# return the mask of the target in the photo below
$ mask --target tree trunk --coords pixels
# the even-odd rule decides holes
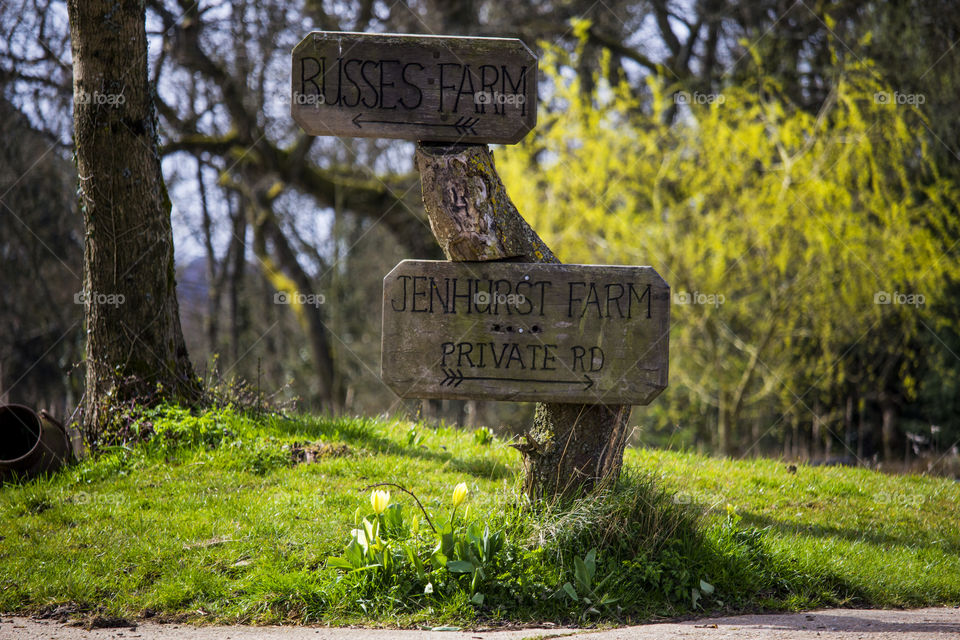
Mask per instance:
[[[879,400],[882,414],[881,431],[882,450],[884,462],[889,462],[893,461],[895,445],[896,431],[896,419],[897,417],[896,404],[892,396],[886,392],[881,392]]]
[[[170,218],[171,206],[161,173],[156,112],[148,79],[144,3],[101,0],[69,0],[68,7],[72,46],[74,86],[74,133],[85,236],[84,277],[86,338],[86,391],[82,424],[88,439],[95,441],[114,415],[111,410],[124,401],[197,400],[201,388],[193,374],[181,330],[175,286],[174,254]]]
[[[299,264],[296,253],[279,227],[269,202],[260,202],[254,211],[255,217],[251,224],[254,234],[253,249],[264,275],[275,288],[278,296],[284,296],[307,335],[320,387],[319,395],[329,412],[338,413],[343,407],[344,391],[337,376],[333,352],[321,309],[326,300],[318,297],[301,299],[304,295],[318,296],[311,277]],[[267,251],[268,239],[273,249],[273,255]]]
[[[845,451],[844,456],[848,453],[852,452],[852,447],[854,434],[853,429],[854,401],[853,393],[847,394],[844,416],[843,443]]]
[[[216,354],[218,350],[219,316],[222,287],[217,268],[217,260],[213,242],[213,223],[208,204],[203,165],[198,157],[196,176],[199,188],[202,218],[203,240],[206,256],[206,270],[205,274],[208,288],[207,293],[207,312],[204,325],[208,354]],[[213,360],[211,364],[217,369],[219,363]],[[212,371],[213,377],[217,377],[216,371]],[[229,258],[225,255],[224,262]]]
[[[866,405],[865,399],[861,397],[858,402],[857,411],[857,424],[856,428],[857,446],[857,457],[862,460],[867,453],[864,440],[866,438],[867,428],[865,421]]]
[[[558,259],[524,220],[508,196],[495,168],[492,155],[485,145],[437,145],[419,144],[416,157],[421,179],[424,203],[433,233],[448,259],[458,261],[510,260],[526,262],[558,263]],[[569,497],[590,491],[601,482],[615,482],[619,476],[627,434],[627,424],[631,409],[629,405],[589,405],[538,403],[532,428],[528,431],[525,442],[515,446],[521,451],[525,471],[524,490],[532,500]]]
[[[801,460],[800,435],[800,423],[796,416],[791,414],[790,419],[791,430],[792,450],[791,456],[793,460]]]
[[[242,198],[238,197],[235,208],[232,204],[233,196],[228,194],[227,199],[233,221],[233,236],[231,240],[231,247],[235,247],[230,268],[228,291],[230,322],[230,343],[229,350],[230,358],[228,370],[237,366],[240,358],[240,336],[247,323],[245,314],[241,309],[240,293],[243,287],[246,275],[247,225],[247,216],[246,207]]]
[[[811,436],[810,440],[811,456],[812,459],[822,459],[821,452],[822,444],[821,415],[819,402],[816,402],[813,409],[814,413],[811,423]]]
[[[725,391],[721,391],[718,398],[717,417],[717,448],[722,455],[733,457],[733,440],[730,433],[731,426],[727,399]]]

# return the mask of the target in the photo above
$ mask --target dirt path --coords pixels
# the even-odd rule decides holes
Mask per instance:
[[[666,639],[729,640],[733,639],[756,640],[960,640],[960,608],[928,608],[913,610],[871,610],[837,609],[795,614],[772,614],[703,619],[676,623],[659,623],[601,631],[566,629],[553,627],[508,631],[432,631],[353,629],[318,627],[204,627],[142,623],[134,627],[89,630],[52,621],[4,617],[0,622],[0,640],[111,640],[137,638],[148,640],[356,640],[518,640],[530,638],[572,637],[584,640],[661,640]]]
[[[839,609],[823,610],[797,614],[777,614],[751,615],[697,620],[679,623],[665,623],[617,629],[593,634],[583,640],[656,640],[667,639],[730,640],[923,640],[960,640],[960,608],[927,608],[914,610],[873,610]]]

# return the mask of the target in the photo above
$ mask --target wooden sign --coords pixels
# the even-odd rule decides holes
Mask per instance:
[[[670,288],[652,267],[643,267],[491,262],[456,262],[403,260],[384,279],[382,350],[382,378],[400,397],[482,399],[603,404],[648,404],[667,386]]]
[[[291,113],[294,120],[310,135],[389,138],[474,143],[517,143],[535,126],[537,111],[537,59],[524,43],[517,39],[327,32],[312,32],[293,49]]]

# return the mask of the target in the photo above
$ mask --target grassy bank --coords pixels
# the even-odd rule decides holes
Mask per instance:
[[[115,448],[45,480],[0,487],[0,612],[61,611],[103,615],[259,623],[275,621],[420,625],[469,624],[484,620],[629,621],[701,611],[810,607],[831,604],[898,606],[960,603],[960,485],[949,480],[911,476],[892,477],[861,469],[800,467],[795,473],[774,461],[733,461],[651,450],[628,450],[624,480],[602,500],[584,500],[567,510],[533,509],[517,495],[519,455],[502,441],[455,429],[367,419],[247,417],[229,410],[197,416],[171,408],[146,416],[140,429],[154,435],[139,445]],[[504,541],[476,580],[430,555],[436,539],[412,498],[394,489],[391,502],[402,505],[403,525],[390,530],[393,565],[350,572],[335,568],[328,558],[343,555],[355,524],[371,513],[368,485],[395,482],[415,492],[440,531],[449,522],[468,539],[464,526],[474,520],[504,534]],[[459,513],[452,513],[451,491],[463,481],[471,491]],[[405,548],[426,560],[426,574],[406,559]],[[595,575],[584,583],[578,576],[596,555]]]

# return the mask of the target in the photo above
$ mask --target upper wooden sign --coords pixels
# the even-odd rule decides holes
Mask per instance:
[[[326,32],[312,32],[293,49],[291,113],[294,120],[310,135],[395,138],[412,140],[510,144],[518,142],[535,126],[537,110],[537,57],[518,39]]]
[[[382,378],[400,397],[482,399],[603,404],[647,404],[667,386],[670,288],[651,267],[607,266],[496,262],[457,262],[404,260],[384,278],[382,349]]]

